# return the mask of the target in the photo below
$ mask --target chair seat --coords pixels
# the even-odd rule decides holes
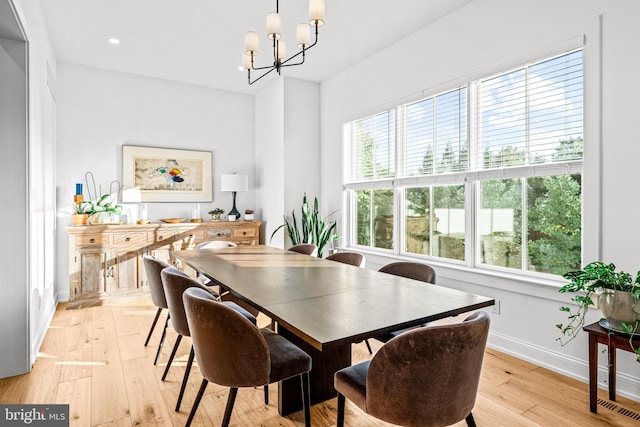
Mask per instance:
[[[311,370],[312,359],[309,355],[283,337],[275,333],[271,329],[263,328],[259,331],[265,339],[271,356],[270,358],[271,366],[269,377],[270,377],[270,383],[279,381],[296,376],[300,375],[301,372],[307,372]]]
[[[334,386],[339,393],[346,397],[354,403],[360,408],[366,411],[366,381],[368,369],[370,364],[370,360],[354,365],[353,365],[336,372],[334,376]]]

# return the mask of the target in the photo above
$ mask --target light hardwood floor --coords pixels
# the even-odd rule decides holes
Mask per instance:
[[[180,413],[174,411],[190,344],[189,338],[183,341],[166,381],[160,379],[176,334],[170,331],[157,367],[152,364],[160,333],[158,325],[148,348],[143,343],[156,310],[148,300],[131,300],[68,311],[64,303],[59,306],[32,371],[28,374],[0,380],[0,403],[69,403],[72,426],[184,426],[201,380],[197,367],[193,368]],[[487,349],[478,398],[473,413],[479,427],[518,426],[640,426],[640,403],[621,398],[616,402],[608,402],[605,390],[600,390],[599,396],[605,406],[599,405],[598,414],[589,413],[587,385],[493,350]],[[281,418],[277,411],[277,385],[270,387],[270,405],[264,405],[262,388],[239,390],[231,423],[236,426],[303,426],[302,412]],[[194,421],[193,426],[219,426],[228,394],[225,389],[210,383]],[[312,407],[312,425],[319,427],[336,425],[336,399]],[[347,402],[346,426],[388,426],[368,416]],[[364,344],[354,345],[354,362],[369,358]],[[463,421],[455,426],[467,425]]]

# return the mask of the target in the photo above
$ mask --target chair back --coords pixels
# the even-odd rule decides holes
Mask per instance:
[[[196,247],[196,249],[216,249],[232,247],[237,247],[237,244],[233,242],[226,241],[222,241],[218,240],[219,241],[207,241],[199,243]]]
[[[434,284],[436,283],[436,274],[434,269],[430,265],[414,262],[393,262],[382,267],[378,271],[394,275],[408,278]]]
[[[161,274],[167,303],[172,325],[175,331],[182,336],[190,336],[190,331],[185,312],[182,296],[185,290],[193,287],[202,289],[204,291],[211,294],[207,287],[187,275],[179,270],[172,267],[162,270]],[[215,293],[214,298],[220,298]]]
[[[487,312],[476,312],[461,323],[449,325],[422,327],[407,332],[391,340],[378,350],[370,364],[366,381],[366,402],[367,412],[376,417],[391,423],[406,426],[441,426],[454,424],[470,415],[475,403],[490,322]]]
[[[166,268],[170,268],[172,266],[164,261],[163,261],[150,256],[143,256],[143,262],[147,278],[149,282],[149,288],[153,304],[159,308],[168,308],[161,277],[161,271]]]
[[[365,259],[363,255],[359,253],[346,251],[344,252],[338,252],[328,256],[326,259],[329,260],[351,265],[358,267],[364,267]]]
[[[289,248],[289,252],[290,251],[296,252],[312,256],[317,256],[318,250],[317,246],[314,244],[299,244]]]
[[[268,346],[259,329],[255,326],[243,315],[221,303],[214,301],[203,289],[190,288],[183,295],[185,309],[191,332],[191,336],[199,369],[203,377],[209,381],[223,386],[234,387],[254,387],[269,384],[270,364],[270,355]]]

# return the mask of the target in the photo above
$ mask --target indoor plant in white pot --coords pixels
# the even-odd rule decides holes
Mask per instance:
[[[105,194],[96,200],[88,202],[91,206],[88,220],[90,224],[102,224],[115,223],[119,221],[119,216],[122,212],[122,206],[117,203],[116,197],[109,194]]]

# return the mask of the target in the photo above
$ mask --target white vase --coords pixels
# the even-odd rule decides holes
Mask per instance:
[[[620,330],[620,323],[627,323],[633,325],[640,317],[640,305],[630,292],[619,291],[608,289],[604,289],[598,297],[598,305],[603,315],[608,322],[611,329]]]

